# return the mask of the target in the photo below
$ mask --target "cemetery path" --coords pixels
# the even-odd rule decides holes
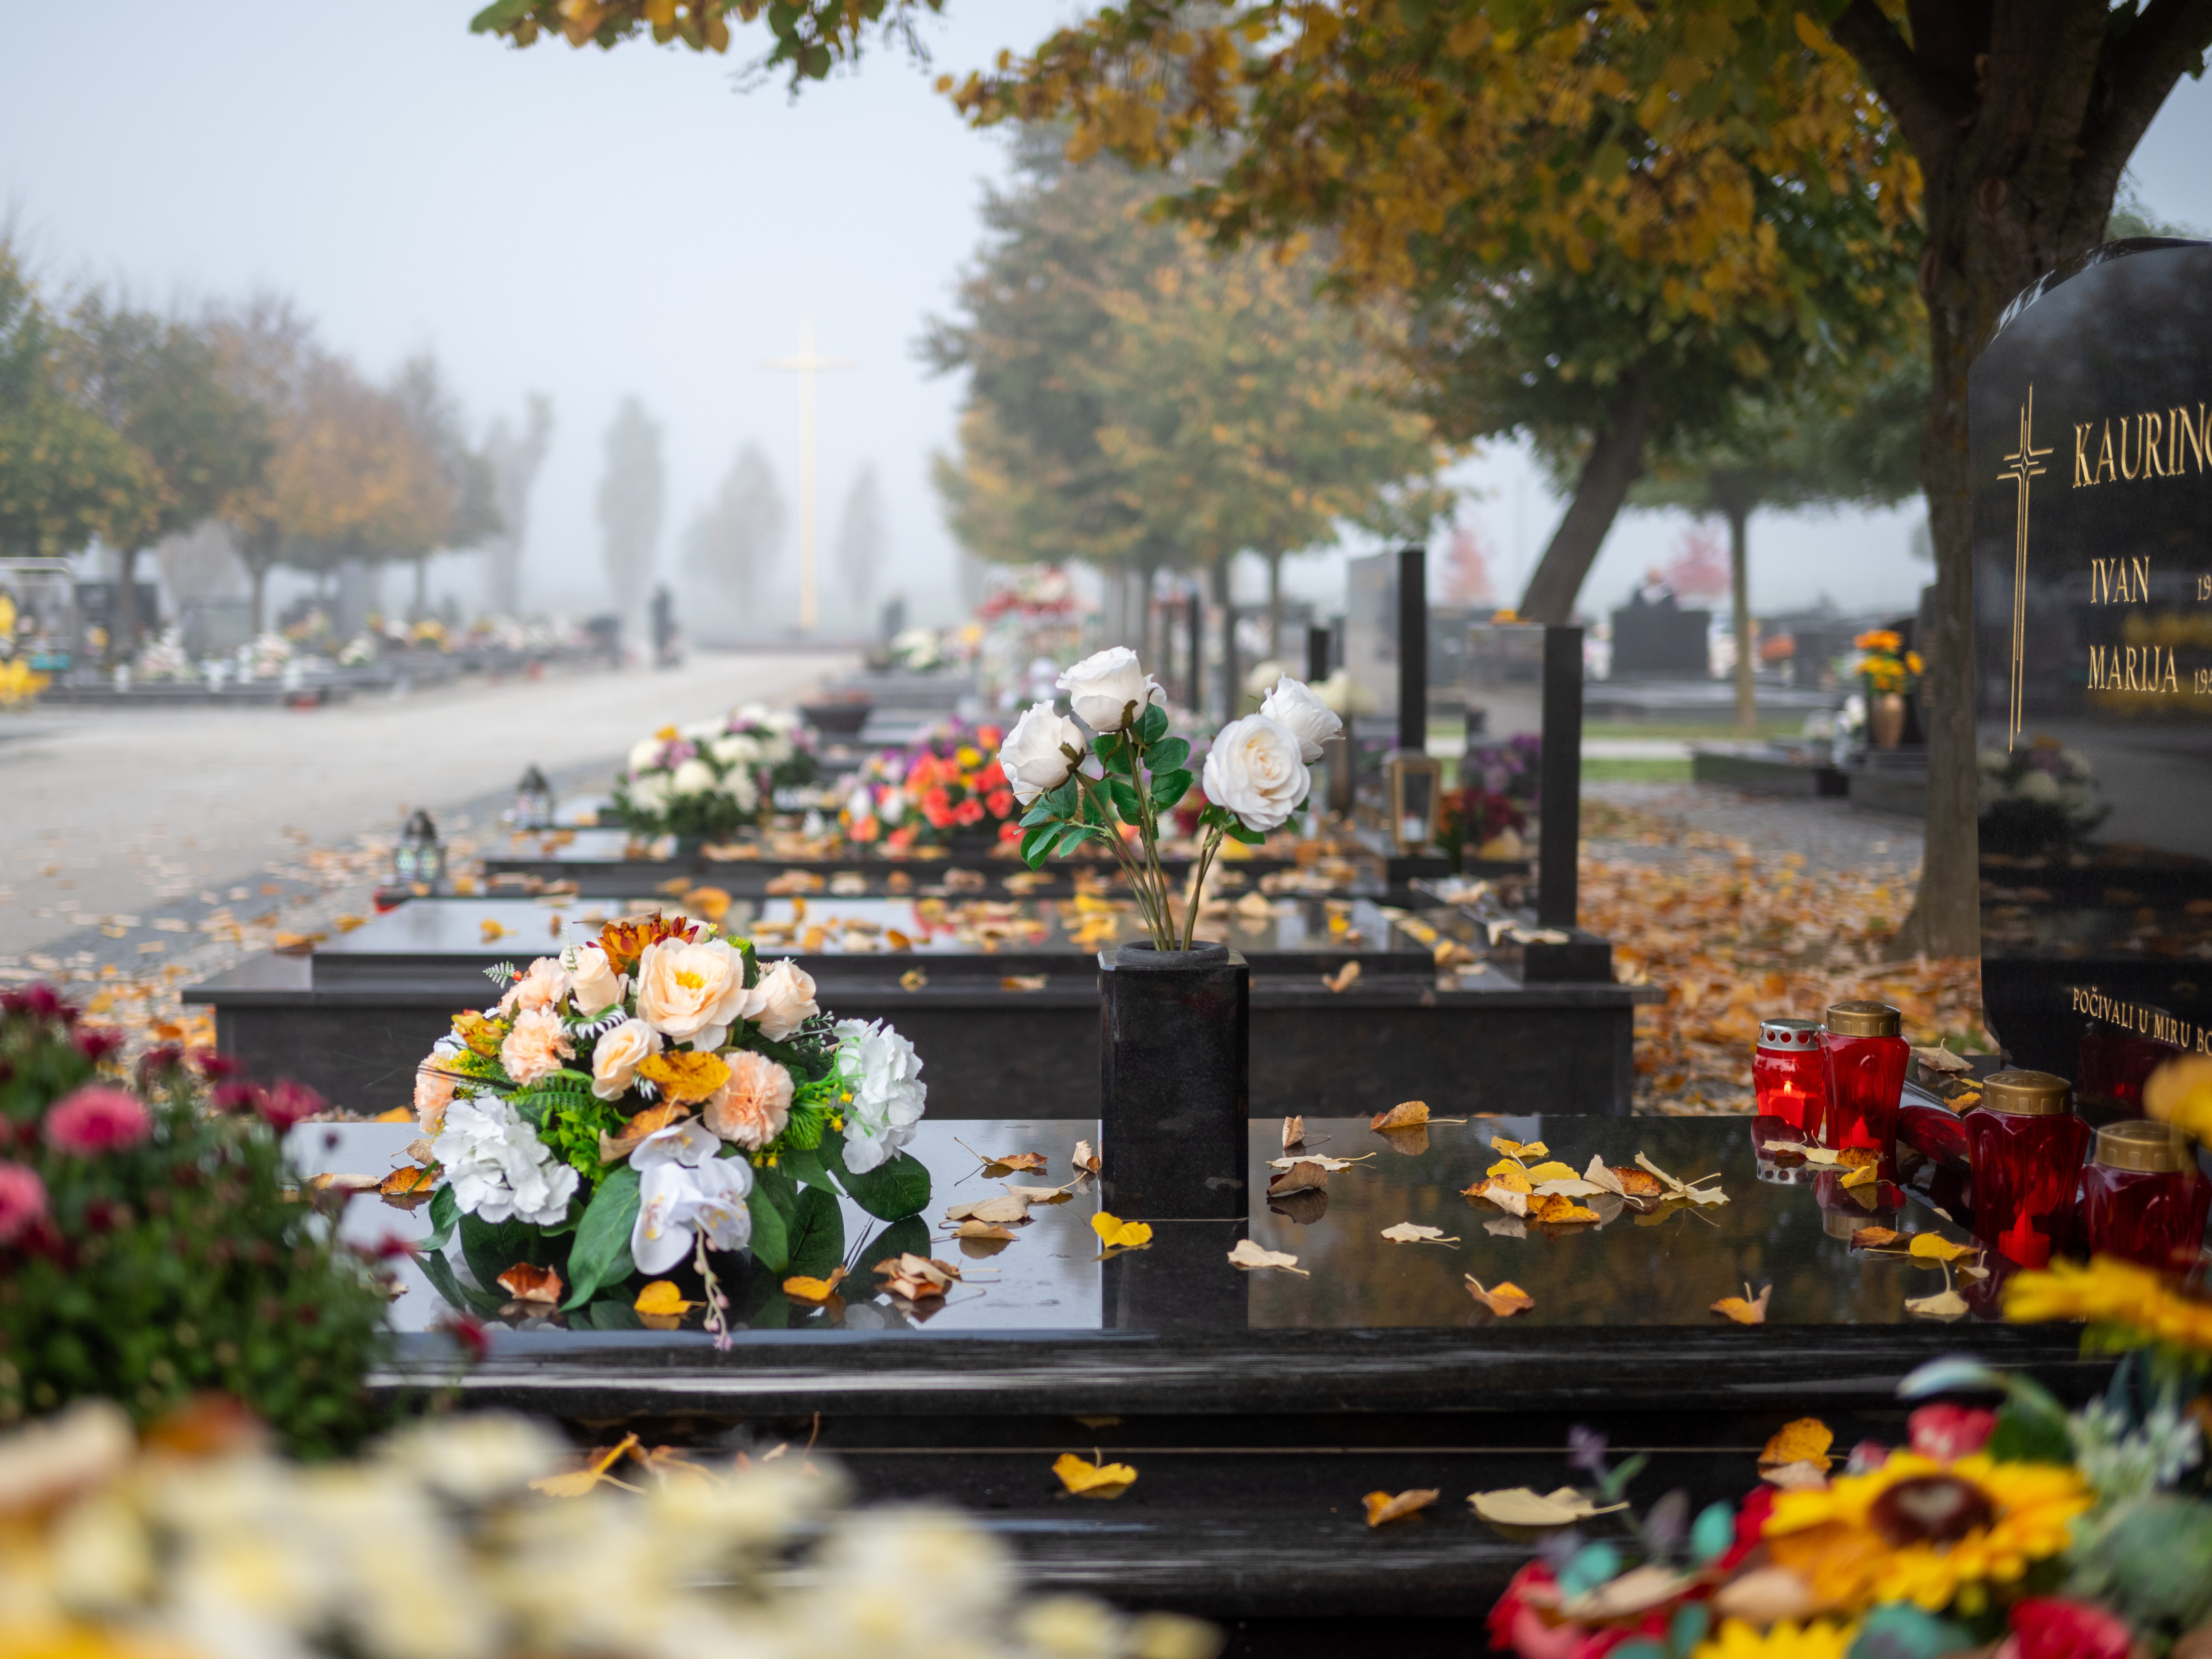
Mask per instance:
[[[660,724],[706,718],[744,701],[789,702],[854,659],[834,653],[739,655],[695,651],[678,670],[574,671],[490,684],[472,678],[417,696],[362,699],[317,709],[103,710],[41,709],[0,720],[0,962],[101,928],[111,939],[137,934],[137,950],[163,951],[161,935],[143,931],[150,912],[224,905],[265,907],[300,884],[288,870],[308,849],[353,845],[365,830],[389,836],[406,807],[447,810],[499,795],[532,763],[557,777],[605,766]],[[447,830],[469,826],[441,817]]]

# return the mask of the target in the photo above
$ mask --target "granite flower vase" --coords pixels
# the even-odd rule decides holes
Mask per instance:
[[[1243,956],[1221,944],[1202,944],[1188,951],[1164,951],[1137,944],[1101,952],[1101,1192],[1105,1208],[1126,1219],[1242,1219],[1247,1211],[1249,993],[1249,968]]]

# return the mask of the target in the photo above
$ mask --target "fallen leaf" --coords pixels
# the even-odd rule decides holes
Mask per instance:
[[[1880,1161],[1879,1156],[1873,1148],[1853,1147],[1842,1150],[1838,1155],[1841,1164],[1854,1170],[1877,1166]]]
[[[1149,1224],[1139,1221],[1124,1221],[1102,1210],[1092,1217],[1091,1225],[1102,1242],[1102,1249],[1138,1249],[1148,1245],[1152,1239],[1152,1230]]]
[[[1006,1170],[1030,1172],[1041,1171],[1048,1166],[1044,1155],[1032,1152],[1022,1152],[1014,1154],[992,1157],[984,1160],[989,1170]]]
[[[557,1271],[525,1262],[515,1264],[497,1277],[496,1283],[515,1301],[551,1304],[558,1304],[564,1285]]]
[[[1284,1119],[1281,1134],[1281,1146],[1286,1152],[1303,1145],[1304,1131],[1303,1116],[1287,1116]]]
[[[1359,978],[1362,970],[1358,961],[1346,961],[1334,974],[1322,975],[1322,983],[1334,993],[1342,993]]]
[[[1534,1190],[1526,1169],[1510,1160],[1502,1160],[1485,1172],[1489,1180],[1504,1184],[1518,1193],[1527,1194]]]
[[[1393,1495],[1379,1490],[1367,1494],[1363,1500],[1367,1510],[1367,1520],[1370,1529],[1415,1513],[1436,1503],[1440,1496],[1440,1489],[1413,1489]]]
[[[1298,1192],[1327,1190],[1330,1169],[1320,1161],[1297,1160],[1291,1163],[1289,1168],[1270,1176],[1267,1187],[1267,1196],[1276,1197]]]
[[[966,1200],[949,1206],[945,1219],[954,1223],[974,1220],[988,1223],[1000,1223],[1025,1220],[1028,1215],[1028,1200],[1022,1197],[1009,1194],[990,1198]]]
[[[1527,1172],[1530,1180],[1538,1183],[1565,1179],[1569,1180],[1577,1178],[1577,1172],[1570,1166],[1559,1161],[1545,1161],[1528,1169]]]
[[[383,1179],[377,1189],[386,1196],[402,1196],[428,1193],[434,1186],[440,1171],[435,1165],[408,1165],[394,1170]]]
[[[1053,1472],[1060,1479],[1068,1495],[1105,1499],[1118,1498],[1138,1480],[1138,1471],[1123,1462],[1093,1464],[1072,1453],[1063,1453],[1053,1466]]]
[[[1712,1597],[1715,1611],[1763,1627],[1780,1620],[1802,1620],[1819,1610],[1821,1604],[1808,1581],[1787,1568],[1762,1567],[1742,1573],[1722,1586]]]
[[[348,933],[365,925],[367,919],[359,915],[349,914],[341,914],[332,917],[332,925],[342,933]]]
[[[1560,1597],[1558,1609],[1574,1621],[1598,1621],[1635,1617],[1677,1599],[1691,1582],[1687,1577],[1674,1569],[1648,1564],[1632,1569],[1584,1593]]]
[[[1037,992],[1047,988],[1048,975],[1010,975],[1002,976],[1000,986],[1002,990],[1012,992]]]
[[[1270,1160],[1269,1167],[1279,1170],[1290,1170],[1301,1164],[1313,1164],[1325,1170],[1334,1171],[1354,1167],[1359,1159],[1340,1159],[1317,1153],[1302,1153],[1295,1156]],[[1362,1158],[1374,1156],[1368,1153]]]
[[[826,1302],[849,1273],[842,1265],[834,1268],[827,1279],[807,1276],[792,1276],[783,1280],[781,1287],[786,1296],[805,1302],[817,1304]]]
[[[1525,1221],[1510,1215],[1487,1218],[1483,1222],[1486,1233],[1495,1237],[1525,1239],[1527,1236]]]
[[[1528,1218],[1545,1224],[1577,1224],[1595,1222],[1601,1218],[1595,1211],[1575,1203],[1571,1198],[1553,1194],[1533,1199],[1526,1213]]]
[[[1429,1108],[1425,1101],[1407,1101],[1396,1105],[1386,1111],[1374,1115],[1370,1120],[1370,1129],[1378,1131],[1411,1127],[1427,1124],[1430,1121]]]
[[[1306,1271],[1297,1267],[1297,1257],[1291,1254],[1267,1250],[1250,1238],[1241,1240],[1228,1255],[1228,1260],[1234,1265],[1243,1269],[1278,1267],[1310,1276]]]
[[[729,913],[733,898],[727,890],[714,886],[699,886],[683,894],[679,902],[687,913],[702,917],[719,925]]]
[[[1417,1224],[1407,1221],[1381,1231],[1381,1236],[1395,1243],[1413,1243],[1432,1242],[1457,1244],[1462,1241],[1456,1237],[1446,1237],[1441,1228]]]
[[[1705,1188],[1702,1183],[1719,1179],[1717,1175],[1705,1176],[1686,1183],[1660,1169],[1640,1150],[1636,1156],[1636,1164],[1662,1184],[1668,1195],[1684,1199],[1697,1204],[1717,1204],[1728,1202],[1727,1195],[1717,1188]]]
[[[1850,1248],[1856,1249],[1887,1249],[1901,1244],[1907,1236],[1887,1227],[1869,1226],[1856,1230],[1850,1237]]]
[[[900,976],[899,982],[902,988],[909,992],[918,991],[927,986],[928,980],[927,974],[919,968],[907,969]]]
[[[886,1279],[884,1289],[912,1303],[945,1296],[948,1285],[960,1278],[959,1267],[937,1259],[917,1256],[910,1252],[875,1264],[872,1271]]]
[[[493,943],[504,937],[509,936],[515,931],[507,928],[495,918],[484,918],[480,922],[481,943]]]
[[[642,1316],[679,1318],[700,1303],[684,1298],[673,1281],[662,1279],[650,1282],[641,1290],[633,1304],[634,1310]]]
[[[1466,1282],[1474,1298],[1486,1306],[1495,1315],[1506,1317],[1534,1306],[1534,1299],[1510,1281],[1502,1282],[1493,1289],[1486,1289],[1471,1274],[1466,1276]]]
[[[1491,1145],[1492,1149],[1504,1155],[1525,1161],[1529,1158],[1543,1158],[1548,1156],[1549,1148],[1541,1139],[1522,1144],[1501,1136],[1492,1140]]]
[[[1582,1178],[1595,1188],[1626,1196],[1627,1188],[1620,1174],[1605,1164],[1601,1156],[1594,1154]],[[1646,1180],[1650,1179],[1638,1171],[1631,1171]]]
[[[1571,1488],[1562,1487],[1543,1496],[1525,1486],[1470,1494],[1468,1500],[1480,1518],[1500,1525],[1529,1527],[1565,1526],[1627,1507],[1625,1502],[1600,1506]]]
[[[1761,1325],[1765,1323],[1772,1286],[1770,1282],[1754,1298],[1747,1282],[1742,1297],[1724,1297],[1711,1304],[1711,1310],[1725,1316],[1736,1323],[1746,1325]]]
[[[1001,1224],[975,1219],[962,1221],[951,1235],[957,1239],[999,1242],[1012,1242],[1018,1237],[1010,1229]]]
[[[1054,1204],[1066,1201],[1071,1196],[1066,1189],[1059,1188],[1029,1186],[1007,1182],[1005,1185],[1008,1194],[1023,1200],[1031,1206]]]
[[[1480,1183],[1465,1190],[1462,1195],[1478,1198],[1494,1205],[1516,1217],[1527,1217],[1529,1208],[1529,1196],[1493,1180],[1486,1184]]]
[[[1879,1181],[1879,1169],[1877,1165],[1869,1164],[1850,1170],[1842,1176],[1838,1184],[1841,1188],[1846,1190],[1862,1188],[1874,1184]]]
[[[1826,1468],[1809,1461],[1796,1461],[1769,1467],[1762,1466],[1761,1479],[1781,1490],[1815,1490],[1825,1488],[1828,1483]]]
[[[1072,1165],[1079,1170],[1092,1175],[1097,1174],[1100,1168],[1100,1158],[1087,1140],[1078,1140],[1071,1158]]]
[[[1975,1247],[1947,1240],[1935,1233],[1921,1232],[1911,1236],[1908,1254],[1916,1258],[1939,1262],[1949,1262],[1978,1254]]]
[[[1533,1190],[1535,1196],[1559,1196],[1571,1199],[1590,1196],[1613,1190],[1579,1177],[1569,1177],[1547,1180],[1537,1184]]]
[[[1760,1454],[1759,1462],[1763,1466],[1804,1462],[1816,1465],[1823,1473],[1832,1465],[1827,1454],[1833,1443],[1833,1432],[1818,1418],[1807,1417],[1790,1421],[1771,1437]]]
[[[551,1497],[569,1498],[585,1496],[602,1482],[632,1491],[639,1490],[607,1474],[614,1464],[639,1447],[639,1437],[633,1432],[611,1449],[592,1455],[580,1468],[542,1478],[530,1483],[531,1489]]]
[[[1905,1311],[1918,1316],[1948,1319],[1962,1316],[1969,1311],[1968,1306],[1954,1285],[1949,1266],[1947,1262],[1943,1267],[1945,1276],[1945,1289],[1942,1291],[1925,1297],[1906,1299],[1904,1305]]]
[[[1775,1141],[1766,1143],[1762,1149],[1765,1152],[1792,1154],[1802,1158],[1809,1164],[1822,1166],[1835,1165],[1842,1160],[1842,1154],[1832,1149],[1799,1141]]]
[[[348,1194],[379,1192],[382,1185],[382,1178],[369,1175],[345,1173],[327,1173],[311,1176],[307,1184],[312,1190],[334,1192]]]
[[[1624,1197],[1641,1199],[1661,1197],[1665,1190],[1658,1179],[1644,1170],[1631,1167],[1611,1166],[1607,1171],[1620,1184],[1620,1190]]]

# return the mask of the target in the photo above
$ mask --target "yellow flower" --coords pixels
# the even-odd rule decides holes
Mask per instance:
[[[2113,1257],[2099,1255],[2087,1267],[2060,1261],[2050,1270],[2017,1273],[2005,1286],[2004,1311],[2008,1319],[2023,1323],[2070,1319],[2128,1326],[2177,1346],[2212,1352],[2212,1304],[2185,1296],[2164,1281],[2154,1270]]]
[[[1843,1659],[1859,1633],[1856,1622],[1838,1625],[1826,1620],[1814,1620],[1802,1626],[1789,1620],[1776,1622],[1764,1632],[1738,1618],[1723,1619],[1714,1635],[1694,1650],[1693,1659]]]
[[[1821,1606],[1855,1613],[1877,1602],[1910,1601],[1929,1611],[1942,1610],[1966,1587],[2017,1582],[2032,1562],[2057,1554],[2068,1547],[2070,1520],[2092,1507],[2092,1493],[2070,1466],[1996,1462],[1980,1454],[1947,1463],[1902,1451],[1868,1474],[1840,1478],[1825,1489],[1781,1492],[1762,1535],[1776,1563],[1807,1580]]]
[[[1904,659],[1906,668],[1912,673],[1918,674],[1923,671],[1923,660],[1917,652],[1906,652]]]
[[[2174,1125],[2200,1142],[2212,1142],[2212,1055],[2181,1055],[2167,1060],[2154,1072],[2144,1085],[2143,1100],[2147,1115]]]

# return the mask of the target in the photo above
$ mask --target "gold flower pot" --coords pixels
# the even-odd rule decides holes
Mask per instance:
[[[1890,692],[1875,695],[1870,701],[1869,713],[1869,731],[1874,746],[1884,750],[1893,750],[1898,747],[1902,738],[1905,720],[1905,702],[1902,693]]]

